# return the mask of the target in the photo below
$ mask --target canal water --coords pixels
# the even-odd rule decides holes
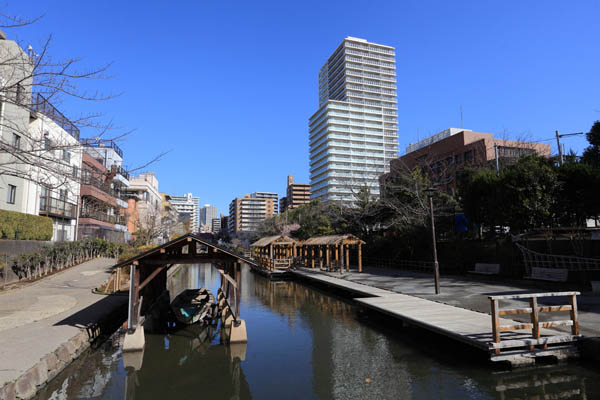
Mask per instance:
[[[248,344],[231,347],[222,343],[219,330],[191,327],[178,330],[166,329],[159,333],[146,333],[146,345],[140,370],[124,367],[118,335],[85,354],[57,377],[38,395],[38,399],[382,399],[600,399],[600,368],[579,363],[539,367],[535,369],[511,371],[494,370],[487,362],[467,349],[412,328],[405,328],[384,317],[363,312],[349,302],[296,282],[274,282],[252,273],[243,265],[241,315],[247,324]],[[209,264],[182,266],[169,278],[168,285],[172,297],[185,288],[209,287],[215,293],[220,281],[218,271]]]

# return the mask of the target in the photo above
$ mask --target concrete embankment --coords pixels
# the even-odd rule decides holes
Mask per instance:
[[[100,285],[109,276],[110,266],[114,264],[113,259],[99,258],[87,262],[22,288],[13,290],[0,294],[0,334],[2,338],[0,342],[0,400],[27,399],[31,398],[54,377],[89,347],[91,342],[99,335],[111,333],[126,317],[126,309],[127,297],[118,295],[105,296],[92,293],[92,289]]]

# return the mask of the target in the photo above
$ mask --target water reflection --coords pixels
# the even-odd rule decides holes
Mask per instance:
[[[352,305],[295,282],[273,282],[253,274],[245,266],[242,270],[242,299],[241,317],[247,321],[248,347],[231,347],[222,343],[219,327],[196,328],[192,327],[147,335],[142,368],[137,371],[130,369],[126,371],[116,342],[107,344],[99,351],[90,353],[54,381],[40,397],[44,399],[72,399],[76,398],[119,399],[207,398],[216,399],[385,399],[389,398],[414,399],[469,399],[600,398],[599,373],[576,365],[570,365],[495,374],[487,365],[475,363],[452,349],[429,346],[418,336],[390,324],[374,322],[360,314]],[[185,266],[171,273],[168,286],[172,298],[184,289],[206,287],[215,291],[220,282],[218,272],[211,265]]]

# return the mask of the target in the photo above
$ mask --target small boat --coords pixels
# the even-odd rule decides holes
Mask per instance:
[[[217,304],[213,295],[208,289],[189,289],[185,290],[175,297],[171,304],[171,308],[179,322],[187,325],[191,325],[199,322],[205,324],[209,324],[213,319],[217,317],[218,311]]]

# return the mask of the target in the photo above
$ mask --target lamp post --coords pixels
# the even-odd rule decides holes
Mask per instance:
[[[437,257],[436,237],[435,232],[434,214],[433,207],[433,195],[435,192],[434,188],[431,187],[425,190],[427,194],[429,199],[430,213],[431,221],[432,239],[433,247],[434,269],[435,294],[440,294],[439,269],[439,265]]]

